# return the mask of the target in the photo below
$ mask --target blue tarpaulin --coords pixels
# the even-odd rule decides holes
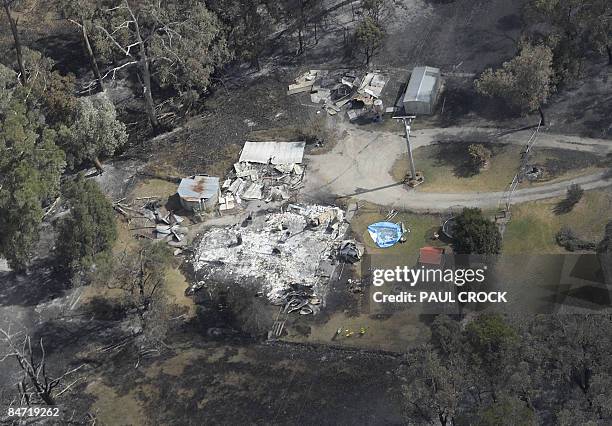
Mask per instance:
[[[385,248],[393,246],[402,238],[403,230],[401,225],[389,222],[378,222],[368,226],[368,231],[372,239],[378,247]]]

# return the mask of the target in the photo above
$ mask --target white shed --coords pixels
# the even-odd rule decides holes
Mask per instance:
[[[421,66],[413,69],[408,85],[403,98],[403,105],[406,114],[423,115],[429,115],[433,114],[441,85],[440,69],[426,66]]]

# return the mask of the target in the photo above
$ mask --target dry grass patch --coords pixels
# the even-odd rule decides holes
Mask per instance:
[[[560,197],[521,204],[512,207],[512,218],[506,229],[503,244],[503,254],[542,253],[565,253],[566,251],[555,242],[555,234],[564,226],[571,228],[581,239],[598,242],[602,239],[605,225],[608,221],[612,220],[612,191],[608,189],[601,190],[587,191],[579,203],[568,214],[556,215],[552,209],[565,197]]]

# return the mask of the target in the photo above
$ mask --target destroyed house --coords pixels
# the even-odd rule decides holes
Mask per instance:
[[[412,73],[406,90],[403,99],[403,106],[406,114],[423,115],[429,115],[433,114],[441,85],[440,72],[438,68],[424,66],[414,68]]]
[[[187,210],[192,211],[212,210],[217,205],[219,194],[219,178],[202,175],[197,175],[186,178],[182,178],[177,191],[180,199],[181,206]]]
[[[252,142],[246,141],[240,156],[239,162],[244,162],[279,165],[282,164],[294,164],[302,162],[306,142]]]

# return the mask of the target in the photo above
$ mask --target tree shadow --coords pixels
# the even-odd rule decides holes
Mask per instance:
[[[30,272],[26,273],[19,273],[12,271],[4,271],[0,272],[0,302],[0,306],[35,306],[49,301],[61,296],[69,289],[71,285],[69,277],[64,273],[57,270],[57,266],[54,260],[48,259],[33,262],[30,266]]]
[[[482,141],[475,141],[463,140],[461,141],[439,141],[433,145],[434,152],[433,157],[438,166],[452,166],[453,175],[459,178],[471,178],[481,172],[473,165],[468,149],[471,144],[481,145],[485,145]],[[487,149],[491,151],[493,157],[502,151],[506,144],[486,144]]]
[[[473,114],[488,120],[495,121],[519,117],[518,113],[510,108],[507,103],[499,99],[486,97],[482,96],[477,93],[472,85],[467,85],[463,82],[458,82],[449,78],[446,82],[445,90],[441,95],[436,108],[440,118],[440,122],[441,126],[446,127],[458,124],[461,119]]]
[[[509,14],[502,17],[498,19],[496,27],[502,31],[510,31],[520,29],[523,24],[523,21],[520,15],[516,14]]]
[[[567,198],[565,198],[557,203],[552,209],[553,213],[558,216],[570,213],[573,210],[574,206],[581,200],[574,200]]]

